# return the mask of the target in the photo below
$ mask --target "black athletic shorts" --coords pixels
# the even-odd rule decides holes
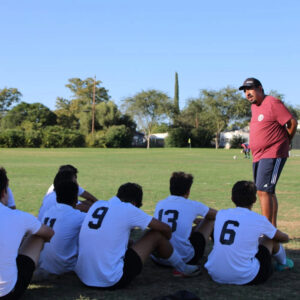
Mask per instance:
[[[111,289],[117,289],[122,288],[128,285],[135,277],[141,273],[143,266],[143,265],[142,261],[140,257],[132,248],[128,248],[125,254],[124,260],[123,273],[123,274],[119,281],[114,285],[108,288]]]
[[[5,299],[6,300],[14,300],[18,299],[23,295],[27,288],[30,283],[33,273],[35,269],[35,264],[33,260],[29,257],[24,255],[18,255],[16,261],[18,272],[18,276],[17,281],[14,287],[10,293],[2,297],[0,297],[1,300]]]
[[[253,171],[254,181],[258,190],[260,191],[264,191],[271,194],[275,193],[275,189],[281,173],[286,161],[286,158],[267,158],[265,159],[261,159],[260,161],[253,163]]]
[[[206,244],[206,241],[203,235],[199,232],[192,232],[190,237],[189,239],[194,249],[195,255],[194,253],[194,257],[186,264],[194,265],[198,263],[198,262],[203,256]]]
[[[255,285],[264,283],[272,274],[273,273],[272,260],[271,255],[269,251],[265,246],[261,245],[259,245],[259,249],[255,257],[259,260],[260,264],[260,268],[258,273],[254,279],[250,282],[245,285]]]

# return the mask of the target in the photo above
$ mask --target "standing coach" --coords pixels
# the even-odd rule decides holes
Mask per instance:
[[[269,95],[265,95],[264,90],[260,81],[254,78],[249,78],[244,81],[243,85],[239,87],[239,90],[243,90],[246,98],[251,104],[251,109],[252,115],[250,123],[250,147],[253,157],[253,170],[254,180],[257,188],[257,192],[260,202],[262,214],[267,217],[272,224],[276,227],[278,204],[275,192],[275,187],[287,158],[291,141],[297,129],[297,121],[279,99]]]

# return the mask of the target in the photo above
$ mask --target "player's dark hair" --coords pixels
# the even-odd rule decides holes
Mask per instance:
[[[65,165],[61,165],[59,168],[58,172],[68,170],[72,171],[75,175],[77,177],[78,172],[77,168],[76,168],[72,165],[69,164]]]
[[[0,168],[0,199],[3,191],[5,191],[6,193],[8,184],[8,179],[7,174],[5,168],[1,167]]]
[[[171,195],[183,196],[187,194],[191,188],[191,187],[193,183],[193,176],[190,174],[189,174],[182,172],[173,172],[170,179],[170,191]]]
[[[256,194],[257,190],[255,185],[253,182],[249,181],[239,181],[234,184],[234,185],[232,189],[232,200],[235,204],[236,206],[243,207],[248,207],[255,203],[256,201]]]
[[[54,186],[54,190],[56,190],[57,185],[65,181],[73,181],[74,177],[76,178],[76,176],[73,171],[69,170],[62,170],[64,171],[59,171],[56,175],[53,182]]]
[[[117,193],[117,197],[123,202],[129,202],[133,204],[138,208],[142,206],[143,191],[141,186],[135,183],[131,183],[129,182],[120,186]]]
[[[56,192],[57,200],[58,203],[69,204],[67,205],[73,206],[77,203],[78,193],[78,184],[72,181],[65,181],[58,184],[57,185],[55,191]]]

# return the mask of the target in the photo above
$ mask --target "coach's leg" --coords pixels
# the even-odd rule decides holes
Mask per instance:
[[[277,217],[278,207],[278,203],[277,198],[275,193],[271,195],[272,199],[272,219],[271,223],[276,227],[277,227]]]
[[[264,191],[259,191],[258,189],[257,194],[258,196],[260,201],[261,211],[262,215],[266,216],[269,221],[275,226],[272,222],[273,218],[273,203],[272,194],[269,193]]]

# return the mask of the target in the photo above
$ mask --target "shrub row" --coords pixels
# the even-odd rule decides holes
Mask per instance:
[[[10,148],[15,147],[43,147],[47,148],[68,147],[81,147],[85,146],[85,140],[84,136],[76,131],[74,131],[56,126],[50,126],[38,131],[32,130],[26,131],[14,129],[10,129],[4,130],[0,132],[0,147]]]
[[[27,131],[14,129],[9,129],[0,131],[0,147],[6,148],[25,147],[33,147],[37,148],[41,147],[48,148],[83,147],[87,146],[90,147],[110,147],[114,148],[127,147],[131,147],[132,139],[132,133],[130,129],[124,125],[112,126],[105,131],[98,131],[92,136],[91,134],[86,137],[77,131],[67,129],[57,126],[52,126],[46,127],[42,130],[38,131],[31,130]]]

